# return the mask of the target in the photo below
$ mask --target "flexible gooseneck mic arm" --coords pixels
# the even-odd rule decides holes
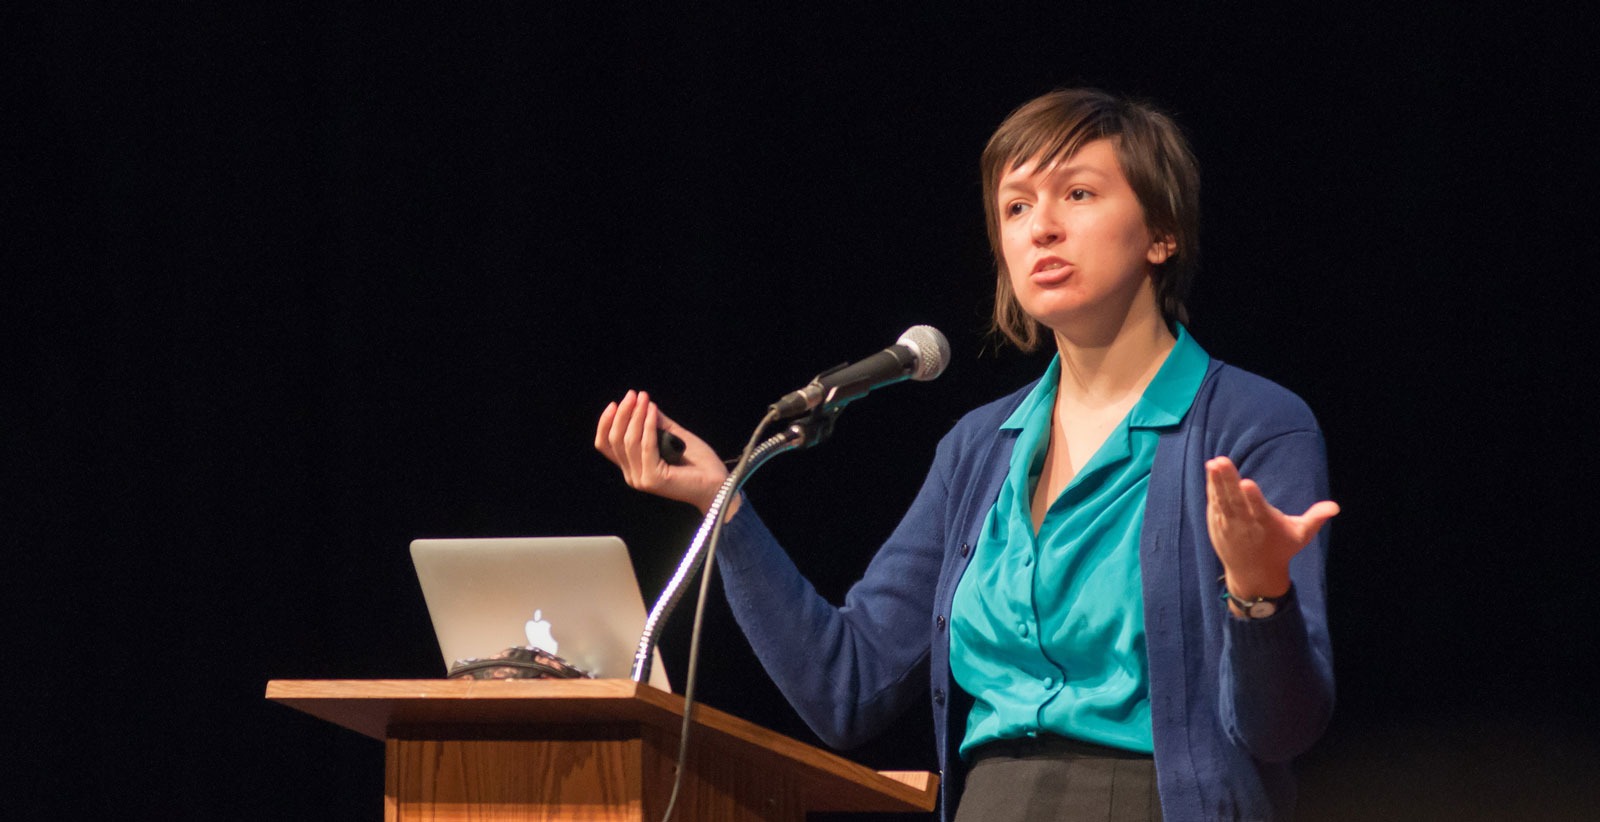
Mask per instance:
[[[707,542],[722,516],[727,504],[755,471],[773,457],[791,450],[817,444],[831,434],[832,424],[837,412],[823,414],[814,414],[794,422],[782,431],[769,437],[754,448],[742,469],[730,474],[724,481],[708,510],[687,551],[647,618],[637,648],[630,678],[637,682],[646,682],[649,678],[659,628],[681,599],[687,583],[701,567],[707,555]]]
[[[720,487],[677,570],[648,616],[637,649],[630,677],[636,682],[647,681],[660,625],[678,604],[688,580],[699,570],[708,552],[713,554],[724,508],[746,481],[763,464],[778,453],[820,443],[831,434],[834,421],[845,405],[874,389],[907,379],[925,381],[937,378],[950,362],[950,345],[942,333],[932,326],[918,325],[907,329],[892,347],[856,363],[843,365],[819,374],[806,388],[789,393],[772,405],[747,444],[739,462]],[[682,441],[669,433],[662,432],[662,458],[670,464],[681,464]],[[760,435],[773,421],[797,417],[784,430],[757,444]]]
[[[681,598],[686,581],[713,559],[722,530],[724,509],[750,476],[776,454],[820,443],[831,434],[834,422],[846,404],[874,388],[904,379],[928,380],[937,377],[949,361],[949,347],[942,334],[930,326],[915,326],[904,334],[895,346],[857,365],[826,371],[800,392],[793,392],[772,405],[745,445],[738,462],[718,490],[690,546],[668,586],[652,608],[638,645],[630,678],[639,684],[648,680],[659,627]],[[662,822],[670,822],[676,807],[693,727],[694,698],[702,623],[711,575],[709,567],[702,576],[691,635],[676,771]],[[772,422],[801,414],[779,433],[762,440],[761,435]]]

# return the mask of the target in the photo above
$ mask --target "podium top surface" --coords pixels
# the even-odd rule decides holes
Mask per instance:
[[[513,733],[520,729],[637,723],[661,727],[676,736],[683,718],[683,697],[629,680],[275,680],[267,683],[266,698],[378,740],[426,733],[426,728],[474,728]],[[824,784],[845,804],[838,808],[815,805],[810,809],[909,812],[933,810],[937,799],[938,777],[928,772],[879,772],[699,703],[693,708],[697,743],[737,756],[777,757]]]

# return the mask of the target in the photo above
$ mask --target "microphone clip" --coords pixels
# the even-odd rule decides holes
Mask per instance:
[[[834,406],[824,405],[812,411],[790,421],[784,433],[797,448],[809,448],[822,443],[832,435],[836,419],[843,410],[843,405]]]

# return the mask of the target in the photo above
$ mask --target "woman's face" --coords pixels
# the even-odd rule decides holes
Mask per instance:
[[[1001,178],[997,193],[1002,253],[1014,292],[1024,312],[1056,331],[1078,323],[1123,319],[1141,296],[1151,310],[1156,310],[1150,273],[1153,266],[1166,260],[1172,249],[1168,243],[1154,241],[1144,219],[1142,207],[1119,167],[1114,144],[1107,138],[1086,143],[1072,156],[1040,170],[1031,160]]]

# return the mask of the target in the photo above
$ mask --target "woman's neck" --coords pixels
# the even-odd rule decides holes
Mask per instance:
[[[1123,404],[1130,394],[1137,398],[1155,375],[1177,341],[1151,300],[1147,310],[1129,312],[1126,316],[1094,327],[1071,327],[1053,330],[1061,360],[1057,403],[1090,409]]]

